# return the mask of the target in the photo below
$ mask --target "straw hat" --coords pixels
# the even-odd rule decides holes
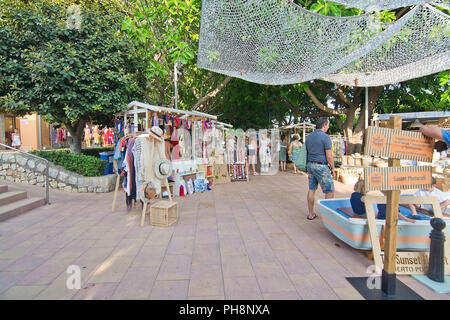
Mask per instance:
[[[161,128],[157,126],[153,126],[150,131],[149,134],[155,138],[160,141],[163,141],[162,134],[163,136],[163,132]]]
[[[164,179],[168,178],[171,174],[172,173],[172,169],[171,162],[168,160],[164,158],[162,158],[157,160],[156,161],[154,167],[156,177],[161,180]]]

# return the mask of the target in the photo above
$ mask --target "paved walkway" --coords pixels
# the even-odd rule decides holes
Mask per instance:
[[[177,224],[168,228],[151,227],[147,216],[145,227],[140,227],[140,206],[127,213],[123,192],[119,196],[116,212],[111,212],[113,194],[83,194],[51,192],[51,205],[39,208],[0,224],[0,299],[363,299],[344,277],[365,276],[367,267],[373,264],[363,253],[348,246],[326,230],[319,219],[307,221],[306,200],[307,176],[281,173],[275,176],[252,176],[250,182],[236,182],[215,186],[212,191],[177,199],[180,218]],[[426,299],[449,299],[450,295],[436,294],[409,276],[401,276],[401,280]],[[81,290],[67,290],[67,267],[74,264],[81,268]],[[352,187],[337,183],[337,197],[349,195]],[[35,193],[43,191],[29,186],[20,186]],[[324,197],[319,190],[318,197]]]

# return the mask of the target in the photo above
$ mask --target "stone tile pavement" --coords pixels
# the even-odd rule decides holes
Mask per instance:
[[[111,212],[113,194],[82,194],[51,191],[51,205],[35,209],[25,214],[0,223],[0,299],[203,299],[284,299],[362,299],[361,295],[349,284],[345,277],[366,276],[366,268],[373,263],[363,253],[348,246],[326,230],[319,219],[308,221],[306,200],[307,176],[282,173],[275,176],[252,176],[249,182],[236,182],[214,186],[213,191],[176,199],[179,207],[179,222],[168,228],[150,226],[148,215],[144,227],[140,227],[140,206],[126,212],[124,193],[119,194],[116,212]],[[408,276],[401,276],[401,280],[426,299],[449,299],[450,295],[437,294]],[[66,271],[70,265],[79,266],[81,271],[81,289],[67,289],[69,275]],[[337,197],[349,195],[353,187],[336,183]],[[21,188],[38,195],[43,189],[20,185]],[[319,190],[316,197],[324,197]]]

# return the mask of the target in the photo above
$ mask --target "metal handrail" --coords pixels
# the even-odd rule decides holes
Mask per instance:
[[[50,161],[46,159],[18,149],[12,147],[4,144],[2,143],[0,143],[0,147],[1,146],[5,148],[13,150],[20,153],[25,154],[34,158],[45,161],[46,162],[46,166],[45,175],[46,175],[45,184],[46,191],[45,204],[48,205],[50,204],[49,199],[49,173]]]

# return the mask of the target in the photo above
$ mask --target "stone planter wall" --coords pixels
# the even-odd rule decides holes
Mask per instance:
[[[46,162],[26,155],[15,152],[0,152],[0,180],[4,180],[12,182],[25,183],[45,187],[45,178]],[[116,175],[112,174],[98,177],[84,177],[78,174],[69,171],[60,166],[50,163],[49,172],[49,184],[51,188],[72,192],[76,192],[103,193],[113,191],[115,187],[116,179]]]

